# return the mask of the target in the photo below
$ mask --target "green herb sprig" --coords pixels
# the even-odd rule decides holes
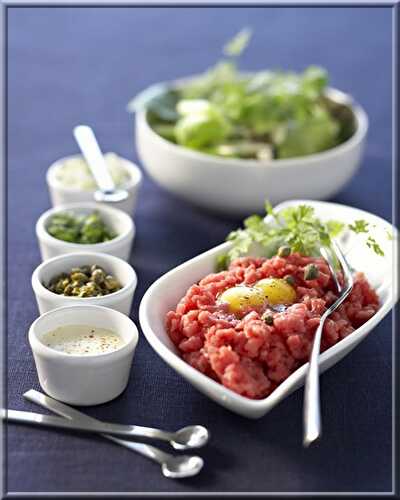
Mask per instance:
[[[261,215],[252,215],[244,220],[244,228],[237,229],[229,234],[226,240],[232,242],[232,248],[225,254],[218,256],[217,266],[219,270],[226,268],[232,260],[248,254],[254,247],[259,249],[259,253],[267,257],[271,257],[277,253],[279,247],[286,245],[290,246],[291,250],[307,256],[314,256],[319,255],[319,250],[321,246],[329,247],[333,238],[337,236],[347,229],[357,234],[369,232],[369,223],[364,220],[357,220],[352,223],[348,224],[335,220],[321,221],[315,214],[314,208],[308,205],[300,205],[286,208],[276,212],[270,203],[266,202],[265,208],[266,214],[270,216],[270,222],[266,222]],[[383,256],[384,252],[378,243],[371,235],[366,241],[367,246],[379,256]]]

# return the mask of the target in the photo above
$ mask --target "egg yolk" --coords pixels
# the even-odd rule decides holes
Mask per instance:
[[[265,301],[264,295],[262,291],[258,289],[245,286],[238,286],[227,289],[218,297],[218,302],[228,304],[230,313],[238,313],[249,308],[259,307],[263,305]]]
[[[282,304],[286,305],[294,303],[296,299],[296,292],[294,288],[284,279],[272,278],[267,278],[257,282],[254,287],[260,291],[261,291],[266,301],[271,305],[275,305]]]

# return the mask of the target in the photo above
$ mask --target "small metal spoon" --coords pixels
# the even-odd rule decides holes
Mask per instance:
[[[99,188],[94,194],[95,200],[99,202],[111,203],[115,203],[123,201],[128,198],[129,194],[126,190],[121,189],[117,189],[111,176],[93,131],[89,126],[83,125],[79,125],[73,129],[74,136],[86,161],[95,180]]]
[[[164,476],[170,478],[176,479],[194,476],[200,472],[204,464],[203,459],[198,456],[183,455],[178,456],[167,453],[153,446],[143,443],[139,443],[132,441],[115,437],[107,434],[101,434],[102,437],[150,459],[160,464]],[[35,390],[29,390],[23,395],[26,399],[70,420],[91,423],[100,423],[100,421],[81,412]]]
[[[175,432],[170,432],[159,429],[134,425],[127,425],[104,422],[98,420],[90,422],[86,419],[82,419],[83,414],[72,408],[34,390],[25,392],[24,397],[65,417],[75,412],[75,416],[71,419],[67,420],[63,418],[20,411],[10,410],[6,410],[5,418],[11,421],[25,423],[40,426],[45,426],[68,429],[86,432],[108,434],[116,436],[156,439],[169,442],[173,448],[180,450],[202,447],[206,444],[209,438],[208,430],[204,427],[199,425],[194,425],[183,428]]]
[[[91,433],[107,434],[118,436],[136,438],[135,437],[156,439],[167,441],[176,449],[182,450],[202,446],[208,441],[208,432],[203,426],[192,426],[184,428],[174,433],[152,428],[136,426],[137,425],[125,425],[106,422],[88,423],[81,420],[66,420],[65,418],[39,414],[38,413],[8,409],[1,412],[3,419],[13,422],[29,424],[37,426],[44,426]]]

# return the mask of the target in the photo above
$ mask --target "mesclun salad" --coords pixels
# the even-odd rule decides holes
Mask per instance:
[[[222,258],[220,270],[209,274],[190,286],[174,308],[165,315],[166,331],[186,362],[201,372],[239,394],[252,399],[260,399],[269,395],[300,366],[308,361],[315,332],[326,309],[337,300],[338,292],[329,264],[318,251],[321,246],[329,247],[331,239],[347,229],[365,237],[366,244],[378,255],[384,255],[381,246],[370,234],[370,223],[360,219],[347,224],[336,221],[323,222],[315,215],[313,207],[302,205],[290,207],[277,212],[267,203],[267,212],[271,217],[266,221],[259,216],[252,216],[245,221],[245,227],[230,234],[231,250]],[[354,285],[350,294],[325,322],[322,336],[321,351],[328,349],[349,335],[374,316],[380,307],[379,297],[362,272],[354,272]],[[339,266],[336,271],[339,282],[344,280]],[[258,245],[257,251],[251,252],[253,244]]]
[[[238,70],[237,59],[246,47],[251,37],[250,30],[244,29],[223,47],[226,58],[204,73],[176,87],[165,84],[154,85],[140,94],[129,103],[128,108],[131,112],[146,108],[148,122],[155,132],[167,140],[191,149],[222,157],[241,158],[264,160],[304,156],[330,149],[347,140],[355,132],[355,120],[351,108],[330,98],[327,92],[328,74],[323,68],[311,66],[301,73],[263,70],[248,74]]]

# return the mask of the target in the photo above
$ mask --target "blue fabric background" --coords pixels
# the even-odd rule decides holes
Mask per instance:
[[[30,283],[31,272],[41,262],[34,232],[35,220],[50,205],[45,182],[45,170],[55,159],[78,151],[71,133],[73,126],[83,122],[93,125],[104,150],[112,150],[134,160],[133,121],[125,110],[128,100],[147,85],[201,71],[218,59],[222,44],[245,24],[254,28],[255,35],[250,48],[243,57],[242,67],[249,70],[271,67],[300,70],[310,63],[325,65],[331,76],[331,84],[355,96],[370,116],[370,129],[366,154],[359,173],[334,200],[371,211],[390,220],[391,214],[391,9],[383,8],[8,8],[8,408],[38,410],[21,398],[24,390],[39,386],[27,338],[28,327],[38,314]],[[156,465],[113,444],[96,438],[10,425],[7,434],[7,491],[100,492],[224,492],[391,491],[391,317],[387,317],[355,352],[321,377],[324,432],[322,443],[308,450],[302,449],[302,391],[296,392],[264,418],[253,422],[228,412],[203,396],[162,362],[141,335],[128,389],[117,401],[85,411],[100,418],[122,422],[173,428],[197,422],[209,426],[213,442],[201,453],[207,464],[199,477],[179,482],[163,478]],[[237,226],[240,221],[217,218],[176,200],[146,179],[142,189],[136,220],[138,233],[131,261],[140,278],[131,318],[137,321],[138,304],[147,287],[164,272],[222,241],[229,230]]]

